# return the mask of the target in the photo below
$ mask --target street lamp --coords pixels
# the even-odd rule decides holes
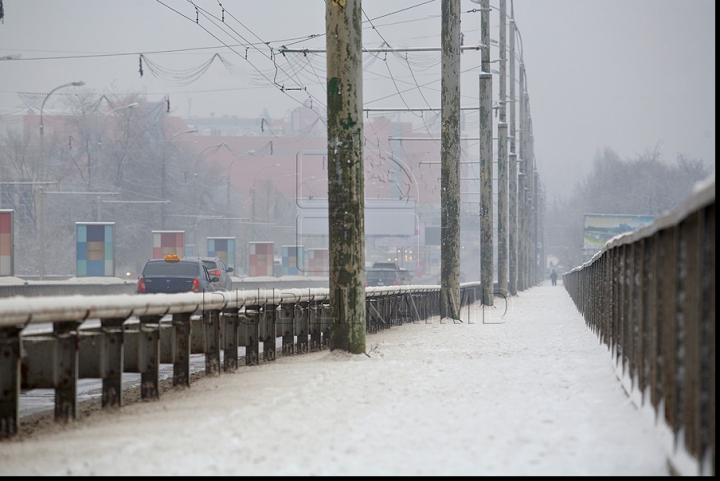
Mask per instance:
[[[53,93],[58,90],[62,88],[73,86],[77,87],[86,85],[83,81],[76,81],[78,82],[73,82],[61,85],[55,88],[48,93],[45,97],[43,101],[41,106],[40,119],[40,134],[42,138],[44,132],[43,113],[44,106],[47,100],[51,95]]]
[[[123,106],[114,109],[106,113],[103,118],[103,121],[110,115],[120,110],[125,109],[132,109],[138,106],[138,102],[133,102],[133,103]]]
[[[82,81],[78,81],[61,85],[51,90],[45,97],[41,105],[40,118],[41,157],[41,161],[44,165],[44,127],[43,114],[44,106],[49,97],[56,91],[62,88],[73,86],[78,87],[86,84]],[[41,222],[40,237],[40,246],[41,257],[39,273],[39,277],[42,281],[44,278],[44,231],[44,222]],[[41,169],[40,174],[44,178],[44,169]],[[40,199],[42,203],[43,194],[41,192]]]
[[[97,166],[99,168],[103,159],[102,145],[103,141],[104,129],[104,124],[107,117],[116,112],[120,110],[127,109],[135,109],[138,105],[137,101],[133,103],[115,108],[106,113],[102,118],[103,126],[99,136],[98,145],[99,150]],[[93,169],[90,161],[90,157],[88,154],[88,164],[87,168],[88,174],[88,184],[92,187]],[[128,123],[129,125],[129,118]]]
[[[227,180],[226,189],[227,189],[226,194],[226,207],[229,208],[230,204],[230,171],[233,165],[238,159],[236,158],[231,162],[228,168],[226,176],[226,182]]]
[[[255,212],[255,208],[256,202],[255,203],[256,195],[255,183],[259,173],[266,169],[271,168],[280,167],[280,163],[276,164],[268,165],[258,170],[254,177],[251,190],[252,200],[252,214],[251,218],[253,222],[256,220]]]
[[[166,147],[164,144],[161,166],[161,198],[163,201],[167,199],[165,197],[166,193]],[[175,138],[181,135],[190,133],[194,133],[198,132],[198,128],[193,128],[175,134],[170,137],[166,142],[167,143],[171,142]],[[161,203],[161,228],[165,230],[165,209],[166,203]]]
[[[273,213],[273,217],[277,223],[277,216],[276,212],[277,202],[279,195],[278,187],[280,183],[285,179],[292,177],[296,177],[299,175],[299,171],[294,173],[285,175],[281,177],[276,182],[274,188],[274,199],[272,205],[272,209],[269,210]]]

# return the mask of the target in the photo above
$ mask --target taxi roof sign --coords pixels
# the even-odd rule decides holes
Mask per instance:
[[[164,261],[169,262],[176,262],[180,260],[180,258],[177,254],[171,253],[173,254],[169,254],[164,257]]]

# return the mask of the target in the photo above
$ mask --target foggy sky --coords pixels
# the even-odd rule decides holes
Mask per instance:
[[[24,105],[18,92],[45,94],[61,84],[81,80],[96,93],[142,92],[153,102],[169,95],[172,115],[257,117],[266,108],[271,117],[279,118],[308,100],[320,111],[325,104],[324,71],[316,69],[325,56],[317,56],[310,65],[299,56],[270,60],[267,46],[324,49],[324,2],[317,0],[223,1],[226,24],[214,23],[201,12],[197,24],[195,10],[187,0],[4,0],[5,23],[0,23],[0,56],[21,55],[21,60],[0,60],[0,129],[17,122]],[[715,6],[712,0],[508,0],[508,11],[513,3],[527,74],[535,144],[535,159],[549,198],[568,195],[579,180],[590,171],[594,157],[605,148],[612,148],[625,159],[659,147],[665,160],[673,163],[678,153],[715,165]],[[366,108],[440,107],[440,53],[407,55],[410,63],[380,53],[366,69],[363,96]],[[364,0],[363,7],[371,22],[364,23],[363,42],[366,47],[379,47],[384,41],[394,47],[440,47],[440,0]],[[462,57],[462,106],[477,106],[480,52],[466,51]],[[199,66],[219,52],[227,64],[216,61],[194,82],[181,82],[176,71],[156,77],[146,62],[142,78],[139,73],[139,53],[161,68],[183,70]],[[480,13],[466,13],[480,5],[462,0],[464,45],[478,45],[480,37]],[[59,108],[62,95],[74,93],[70,87],[48,97],[47,112]],[[222,16],[217,0],[194,2],[211,15]],[[491,11],[491,38],[498,40],[498,11]],[[407,113],[395,118],[423,125],[423,118]],[[477,116],[467,115],[467,127],[477,129]],[[498,59],[498,48],[492,47],[491,60]],[[477,158],[478,143],[471,143],[472,154]]]

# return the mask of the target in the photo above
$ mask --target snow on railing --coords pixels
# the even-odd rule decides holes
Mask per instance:
[[[250,366],[259,364],[262,343],[262,359],[269,362],[275,359],[278,338],[284,355],[303,353],[327,347],[332,321],[329,315],[329,288],[304,288],[300,289],[259,289],[204,293],[27,297],[0,298],[0,438],[16,435],[19,421],[19,401],[21,389],[51,388],[55,390],[55,419],[66,420],[77,416],[77,383],[80,378],[102,378],[102,406],[122,406],[122,372],[142,373],[141,394],[143,399],[159,398],[159,363],[173,363],[173,385],[190,386],[190,354],[205,354],[206,375],[219,375],[221,371],[235,371],[238,366],[238,347],[245,347],[245,363]],[[419,321],[440,314],[440,285],[366,287],[366,326],[368,334],[407,322]],[[461,284],[461,305],[469,305],[479,299],[480,283]],[[24,335],[27,325],[52,322],[52,331]],[[85,320],[99,320],[100,327],[81,328]],[[221,350],[225,357],[221,366]],[[169,314],[172,320],[162,319]]]
[[[679,208],[660,217],[652,223],[632,232],[614,237],[586,263],[564,274],[563,283],[586,322],[610,349],[633,395],[638,396],[640,406],[651,405],[658,416],[673,433],[676,453],[684,451],[698,463],[697,474],[715,474],[715,183],[714,177],[696,185],[691,197]]]

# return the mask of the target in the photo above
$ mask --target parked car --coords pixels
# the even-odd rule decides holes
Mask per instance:
[[[366,275],[365,286],[395,286],[403,284],[399,274],[395,269],[385,268],[371,268],[366,271]]]
[[[372,266],[373,269],[379,268],[380,269],[393,269],[399,272],[400,268],[396,262],[374,262]]]
[[[212,292],[216,290],[212,283],[220,281],[218,276],[211,277],[200,259],[180,259],[176,254],[171,254],[162,259],[152,259],[147,261],[138,280],[136,291],[137,294],[151,293]]]
[[[373,269],[379,268],[380,269],[392,269],[397,271],[400,277],[401,281],[405,284],[409,284],[411,280],[411,275],[410,271],[404,268],[399,267],[396,262],[374,262],[372,266]]]
[[[200,259],[207,269],[210,276],[219,278],[219,281],[213,283],[216,290],[225,290],[227,291],[232,290],[232,280],[229,272],[233,272],[233,268],[226,266],[222,259],[215,257],[185,257],[186,259],[191,258]]]

